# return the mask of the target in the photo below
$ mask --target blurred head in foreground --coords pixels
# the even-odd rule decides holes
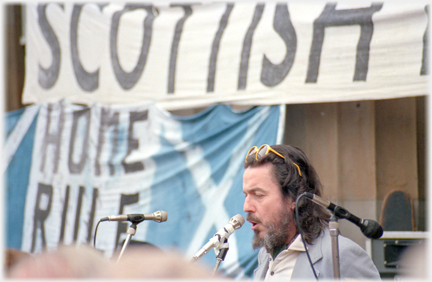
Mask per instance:
[[[28,253],[20,250],[9,248],[8,247],[5,251],[5,257],[4,266],[5,274],[7,275],[14,265],[23,260],[24,259],[29,258],[32,256]]]
[[[400,276],[401,280],[420,279],[431,279],[428,276],[430,272],[428,260],[429,260],[428,253],[429,248],[428,244],[427,239],[419,244],[408,247],[402,254],[400,264],[401,262],[401,272]]]
[[[60,246],[57,250],[44,252],[22,260],[12,267],[8,277],[12,278],[87,278],[106,277],[107,271],[111,263],[98,251],[88,246]]]
[[[112,278],[123,278],[127,279],[134,278],[161,278],[174,279],[172,278],[184,279],[188,278],[195,279],[201,279],[220,278],[222,277],[212,276],[211,271],[198,264],[194,264],[186,260],[178,254],[173,252],[167,253],[157,249],[142,247],[136,247],[136,248],[128,250],[114,266],[112,270]]]
[[[101,252],[89,246],[61,246],[57,249],[52,251],[48,251],[22,259],[13,266],[8,274],[8,278],[117,278],[121,279],[138,278],[149,278],[184,279],[189,278],[194,279],[221,278],[216,275],[212,275],[210,270],[198,264],[193,264],[176,253],[167,253],[159,249],[144,247],[137,247],[131,248],[126,251],[117,263],[118,256],[114,256],[110,259],[105,258]]]

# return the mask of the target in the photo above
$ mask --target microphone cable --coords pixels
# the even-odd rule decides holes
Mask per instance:
[[[295,210],[296,212],[296,218],[297,224],[302,241],[306,252],[307,257],[311,267],[316,280],[318,280],[318,278],[314,268],[308,251],[305,240],[303,236],[303,231],[302,231],[299,219],[298,204],[299,201],[302,196],[304,196],[304,192],[297,197],[296,202]]]
[[[96,248],[96,239],[97,231],[98,227],[102,220],[99,220],[99,221],[96,226],[95,230],[94,239],[94,248]]]

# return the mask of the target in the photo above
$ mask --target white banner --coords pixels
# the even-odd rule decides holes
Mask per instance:
[[[381,99],[423,95],[427,95],[427,43],[428,9],[424,4],[379,3],[359,4],[333,3],[243,2],[233,3],[229,2],[177,4],[176,3],[149,3],[114,4],[74,3],[27,4],[26,29],[26,70],[23,103],[51,102],[64,98],[77,103],[131,103],[147,101],[157,102],[167,110],[205,106],[218,102],[259,105]]]

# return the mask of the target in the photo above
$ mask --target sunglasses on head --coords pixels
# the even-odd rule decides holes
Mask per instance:
[[[251,147],[248,152],[246,156],[245,161],[247,164],[247,159],[255,154],[255,159],[258,160],[265,156],[266,155],[270,152],[271,152],[284,159],[285,159],[284,156],[273,149],[268,145],[266,144],[262,145],[259,148],[256,146]],[[302,176],[300,168],[296,163],[292,162],[297,168],[300,176]]]

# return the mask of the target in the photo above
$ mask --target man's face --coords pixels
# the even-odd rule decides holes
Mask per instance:
[[[244,211],[248,213],[247,220],[252,223],[252,229],[255,234],[252,244],[254,248],[264,246],[268,251],[277,246],[288,244],[296,233],[296,228],[294,222],[293,210],[295,206],[295,202],[290,199],[284,199],[280,190],[279,184],[276,181],[273,172],[273,164],[267,163],[257,167],[250,167],[245,170],[243,177],[243,191],[245,195]]]

